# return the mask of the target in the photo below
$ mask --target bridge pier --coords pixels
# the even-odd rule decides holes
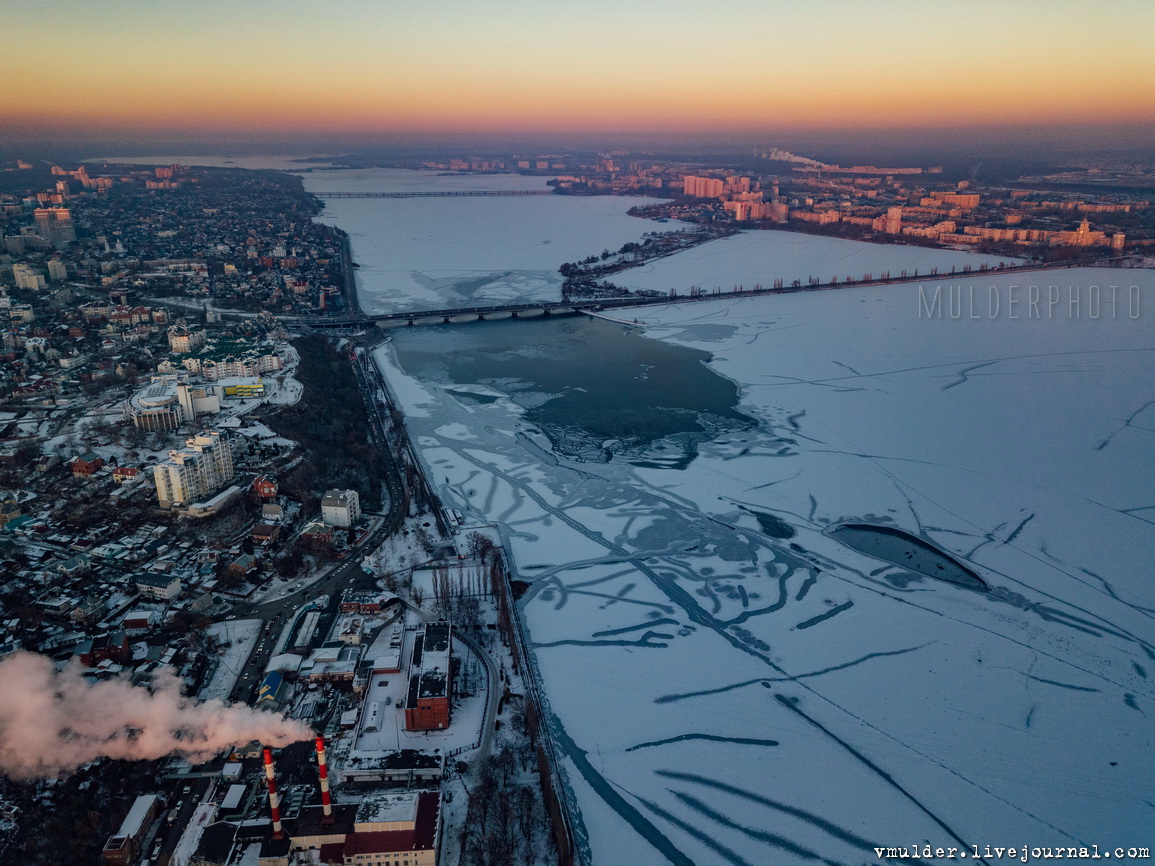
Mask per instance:
[[[478,320],[481,321],[485,321],[486,317],[484,313],[478,313]]]
[[[451,323],[451,317],[447,315],[443,317],[443,321],[446,325],[447,324]]]
[[[414,326],[415,322],[414,318],[410,317],[407,320],[407,325],[410,326]]]
[[[543,308],[543,317],[548,317],[552,315],[551,310],[548,308]]]
[[[511,312],[511,318],[515,319],[519,318],[519,312],[515,310]]]

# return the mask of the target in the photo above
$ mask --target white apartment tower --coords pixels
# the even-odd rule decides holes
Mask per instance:
[[[361,513],[358,493],[354,490],[340,490],[335,489],[326,491],[322,499],[322,519],[325,524],[341,527],[349,527],[353,525],[359,520]]]
[[[154,479],[159,503],[162,508],[169,508],[177,504],[188,504],[206,499],[217,493],[231,481],[235,474],[231,447],[228,438],[215,430],[186,440],[186,447],[178,451],[170,451],[168,460],[154,467]]]

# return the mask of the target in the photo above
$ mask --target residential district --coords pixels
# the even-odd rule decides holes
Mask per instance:
[[[35,754],[0,783],[2,862],[141,864],[300,864],[571,863],[573,840],[551,745],[540,727],[537,691],[497,533],[440,506],[369,350],[383,335],[372,327],[334,339],[317,327],[357,311],[348,238],[317,220],[323,206],[294,175],[279,172],[18,161],[0,170],[0,658],[35,653],[94,688],[111,681],[149,686],[175,674],[188,698],[299,721],[313,734],[277,750],[258,741],[233,743],[207,762],[191,762],[179,747],[137,762],[93,760],[62,768]],[[453,159],[419,166],[426,171],[547,173],[558,194],[642,194],[655,198],[638,216],[705,227],[697,242],[745,227],[832,232],[862,239],[1013,251],[1020,256],[1071,260],[1143,255],[1155,240],[1144,175],[1123,167],[1111,174],[1024,178],[1021,185],[992,187],[947,178],[934,168],[841,167],[774,150],[734,168],[604,153],[586,162],[570,156]],[[686,240],[655,232],[642,244],[560,267],[575,291],[596,276],[684,247]]]

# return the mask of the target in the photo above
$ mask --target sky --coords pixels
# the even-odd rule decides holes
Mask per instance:
[[[234,138],[307,133],[678,132],[863,129],[974,125],[1155,124],[1155,3],[1150,0],[891,0],[883,5],[849,0],[661,0],[427,0],[341,0],[333,4],[304,0],[54,0],[47,2],[0,1],[0,136],[180,135]]]

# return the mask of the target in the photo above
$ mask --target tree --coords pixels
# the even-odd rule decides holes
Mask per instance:
[[[467,548],[471,557],[486,560],[495,548],[493,541],[486,535],[475,530],[470,532],[466,537]]]
[[[179,634],[203,633],[212,622],[210,618],[190,610],[180,610],[172,617],[171,628]]]

